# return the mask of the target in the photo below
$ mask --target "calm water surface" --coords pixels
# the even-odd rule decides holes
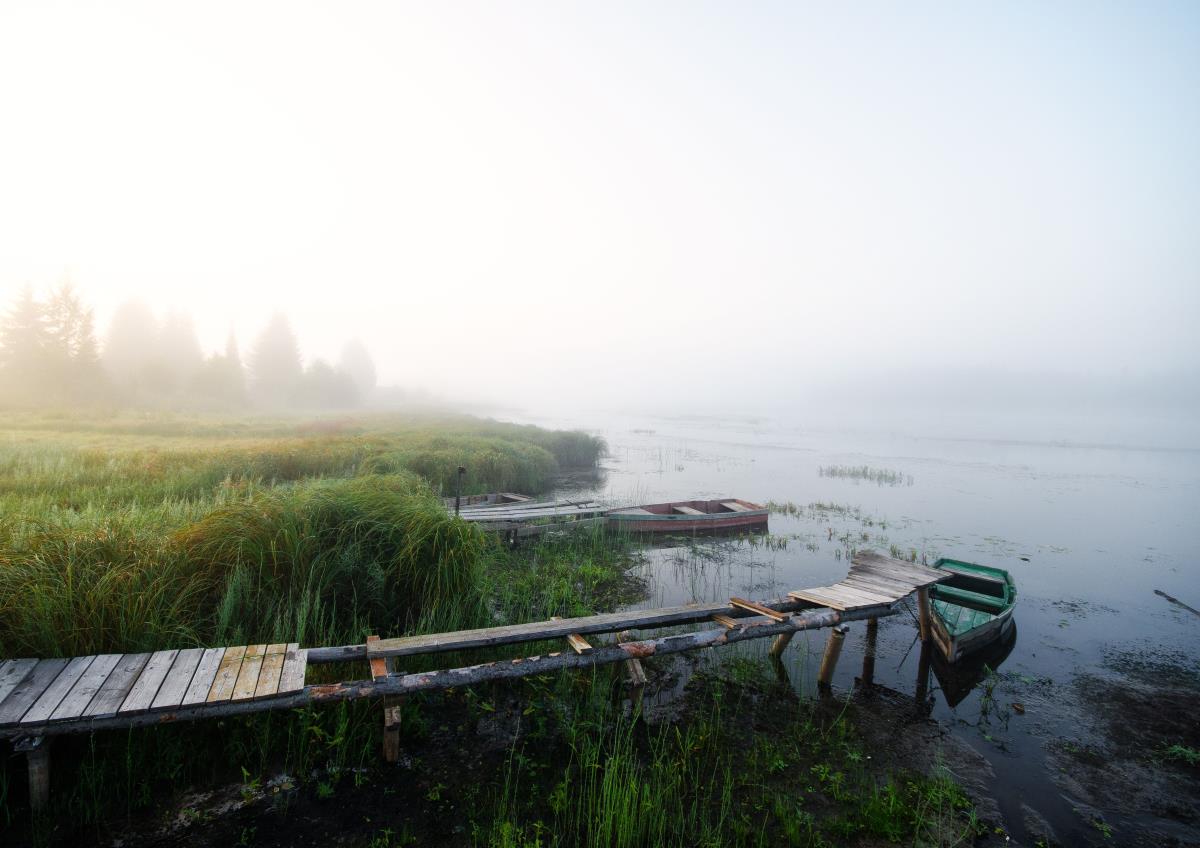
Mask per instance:
[[[545,426],[582,427],[605,437],[611,449],[599,475],[562,486],[557,495],[595,497],[615,505],[728,496],[798,505],[801,515],[772,514],[769,539],[665,544],[648,552],[644,569],[651,590],[641,606],[723,600],[734,594],[757,598],[781,597],[789,589],[825,585],[845,576],[847,547],[916,551],[918,558],[952,557],[1000,567],[1014,573],[1018,589],[1017,638],[989,686],[956,692],[954,683],[930,679],[932,715],[989,761],[995,773],[991,789],[1012,828],[1019,832],[1019,805],[1032,799],[1063,837],[1082,825],[1071,801],[1051,784],[1044,765],[1046,744],[1061,739],[1086,742],[1080,704],[1072,703],[1072,683],[1080,674],[1112,675],[1113,659],[1137,651],[1193,671],[1200,654],[1200,618],[1153,593],[1158,588],[1200,609],[1200,451],[883,434],[807,431],[776,422],[629,417],[594,421],[525,419]],[[918,654],[912,617],[905,612],[882,621],[875,682],[911,696],[917,688]],[[785,656],[785,668],[796,689],[811,694],[826,633],[800,634]],[[853,623],[833,686],[847,693],[860,673],[865,625]],[[820,475],[822,466],[866,466],[900,473],[898,486]],[[765,639],[709,653],[762,655]],[[1013,700],[1025,707],[1023,715],[1011,710]]]

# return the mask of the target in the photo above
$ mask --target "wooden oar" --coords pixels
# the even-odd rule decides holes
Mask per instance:
[[[1159,589],[1155,589],[1154,593],[1164,598],[1170,602],[1179,606],[1189,611],[1198,616],[1200,616],[1200,610],[1198,610]]]

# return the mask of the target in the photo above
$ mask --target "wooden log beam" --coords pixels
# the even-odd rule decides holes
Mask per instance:
[[[307,649],[307,662],[322,663],[354,661],[370,657],[407,656],[563,638],[572,633],[587,634],[616,632],[626,629],[639,629],[705,622],[716,614],[741,614],[742,610],[727,603],[693,604],[648,610],[637,610],[558,620],[552,620],[445,633],[386,639],[371,643],[369,650],[366,644]],[[815,604],[790,597],[762,602],[759,606],[769,608],[775,613],[786,613],[815,608]]]
[[[417,692],[449,689],[494,680],[513,679],[566,669],[600,665],[719,646],[752,639],[771,637],[787,632],[831,627],[843,622],[896,614],[889,606],[841,612],[825,609],[805,610],[780,623],[769,620],[751,621],[735,629],[708,630],[598,647],[590,654],[580,655],[568,652],[498,661],[453,669],[395,675],[379,680],[366,680],[324,685],[310,685],[298,692],[273,698],[200,706],[157,713],[144,713],[118,717],[0,729],[0,738],[35,733],[44,735],[117,729],[246,714],[271,709],[290,709],[309,705],[365,698],[403,696]]]

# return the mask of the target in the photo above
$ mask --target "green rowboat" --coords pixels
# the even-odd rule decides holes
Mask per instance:
[[[951,559],[939,559],[933,567],[951,573],[948,579],[931,587],[932,628],[934,639],[948,662],[954,663],[964,656],[980,649],[1008,633],[1014,627],[1012,614],[1016,598],[1016,589],[1011,575],[1005,570]]]

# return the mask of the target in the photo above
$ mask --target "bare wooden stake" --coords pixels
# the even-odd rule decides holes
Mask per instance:
[[[931,663],[931,644],[924,641],[921,645],[918,666],[918,673],[915,691],[915,697],[918,707],[924,708],[926,704]]]
[[[866,631],[866,639],[864,647],[863,666],[861,680],[864,685],[870,687],[873,683],[876,658],[878,637],[878,618],[868,619]]]
[[[385,762],[391,764],[398,763],[400,756],[400,735],[402,712],[401,705],[385,707],[384,712],[383,743],[383,757]]]
[[[848,627],[844,625],[839,625],[832,628],[824,653],[818,675],[818,685],[822,687],[829,687],[837,664]]]
[[[931,616],[929,592],[928,588],[922,588],[918,590],[917,595],[919,614],[919,625],[920,637],[922,641],[928,641],[931,637]]]
[[[771,657],[781,657],[787,647],[794,636],[794,632],[786,632],[778,635],[773,642],[770,651]]]

